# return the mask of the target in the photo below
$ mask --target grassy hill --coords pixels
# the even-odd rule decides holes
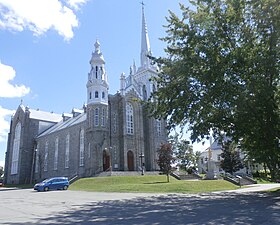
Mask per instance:
[[[80,179],[70,185],[69,190],[80,190],[84,191],[105,192],[122,192],[157,193],[197,193],[217,191],[226,190],[230,190],[240,188],[226,181],[222,180],[191,180],[187,181],[183,180],[177,180],[170,176],[170,181],[171,182],[167,183],[165,174],[160,176],[116,176],[106,177],[86,178]]]

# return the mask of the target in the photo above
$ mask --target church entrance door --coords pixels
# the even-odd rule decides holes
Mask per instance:
[[[104,149],[103,154],[103,171],[105,171],[109,169],[110,167],[110,156]]]
[[[134,171],[134,155],[132,151],[128,151],[127,155],[128,169],[130,171]]]

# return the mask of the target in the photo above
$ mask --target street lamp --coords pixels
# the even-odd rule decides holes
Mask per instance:
[[[141,168],[141,175],[144,175],[144,165],[143,167],[144,163],[143,162],[144,154],[141,152],[139,156],[140,160]]]

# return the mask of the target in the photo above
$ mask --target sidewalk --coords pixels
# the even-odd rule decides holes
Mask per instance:
[[[223,191],[213,192],[214,193],[228,192],[231,193],[240,193],[257,192],[265,191],[276,188],[280,188],[280,184],[276,183],[274,184],[259,184],[247,185],[246,187],[234,190]]]

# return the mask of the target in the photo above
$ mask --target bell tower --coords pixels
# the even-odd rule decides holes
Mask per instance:
[[[88,73],[87,90],[87,108],[86,106],[87,118],[86,141],[89,154],[88,165],[92,165],[86,169],[88,169],[88,174],[91,175],[96,171],[103,167],[105,162],[103,157],[105,150],[109,148],[109,133],[108,106],[109,108],[108,99],[108,91],[109,87],[107,74],[105,68],[105,61],[102,53],[100,50],[100,44],[97,39],[94,45],[95,49],[92,53],[90,61],[90,72]]]
[[[105,68],[105,61],[102,53],[100,50],[100,44],[97,40],[94,45],[96,50],[92,54],[89,64],[90,63],[91,68],[88,74],[88,79],[86,87],[87,87],[87,116],[88,126],[89,130],[96,131],[104,131],[108,130],[108,92],[109,86],[107,80],[107,74]]]
[[[97,39],[94,45],[95,46],[95,50],[92,54],[91,60],[90,61],[91,69],[88,75],[87,88],[87,103],[88,105],[93,104],[99,104],[108,105],[108,91],[109,87],[108,83],[107,76],[105,69],[105,61],[102,53],[100,50],[100,44]]]

